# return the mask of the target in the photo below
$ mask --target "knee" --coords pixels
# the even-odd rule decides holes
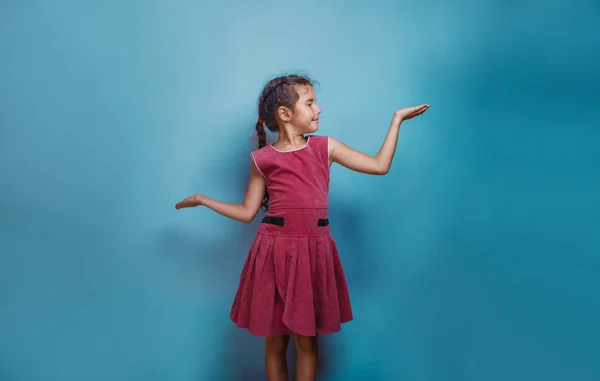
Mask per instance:
[[[267,351],[271,353],[278,353],[285,352],[287,349],[289,341],[289,336],[285,335],[278,335],[272,336],[267,337],[265,343]]]
[[[300,352],[315,352],[317,348],[317,341],[315,336],[295,336],[294,338],[295,340],[296,350]]]

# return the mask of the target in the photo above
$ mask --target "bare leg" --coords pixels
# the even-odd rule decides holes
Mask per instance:
[[[265,367],[268,381],[288,381],[288,376],[286,356],[290,335],[275,335],[266,337],[265,342]]]
[[[296,368],[297,381],[316,381],[318,349],[317,346],[317,340],[316,336],[305,336],[295,335],[294,337],[297,353],[297,361]]]

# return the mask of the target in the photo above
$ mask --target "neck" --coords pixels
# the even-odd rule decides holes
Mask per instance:
[[[303,134],[283,130],[279,132],[279,135],[275,145],[282,147],[300,148],[306,144],[306,139]]]

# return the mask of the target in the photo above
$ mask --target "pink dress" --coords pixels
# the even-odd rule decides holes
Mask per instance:
[[[269,211],[261,223],[241,273],[239,285],[231,311],[231,319],[238,327],[248,329],[252,335],[261,336],[292,334],[314,336],[318,333],[333,333],[341,330],[341,324],[352,320],[352,310],[346,281],[340,258],[330,231],[328,216],[329,167],[328,140],[327,136],[310,136],[305,146],[294,151],[280,151],[269,145],[252,152],[252,157],[258,168],[265,177],[270,199]]]

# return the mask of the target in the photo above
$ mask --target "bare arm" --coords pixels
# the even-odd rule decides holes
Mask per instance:
[[[195,194],[176,204],[176,209],[199,206],[204,206],[224,216],[241,222],[250,223],[256,216],[261,206],[264,197],[266,186],[265,179],[256,166],[254,162],[252,162],[249,181],[244,199],[242,204],[236,204],[223,202],[215,200],[200,194]]]
[[[371,156],[351,148],[339,141],[333,138],[329,137],[329,154],[331,162],[335,162],[349,169],[363,173],[377,175],[386,175],[389,171],[395,154],[398,138],[400,125],[404,121],[421,114],[429,108],[428,104],[395,111],[388,132],[382,145],[379,151],[375,156]]]

